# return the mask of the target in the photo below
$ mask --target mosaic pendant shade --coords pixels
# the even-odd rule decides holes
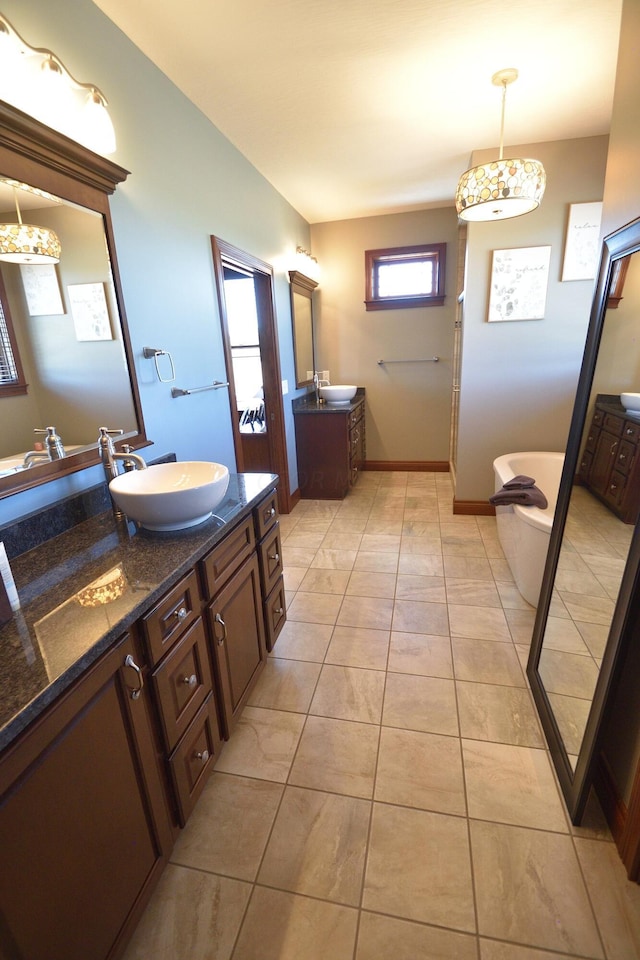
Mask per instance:
[[[61,243],[56,233],[49,228],[22,223],[0,223],[0,261],[30,264],[47,263],[58,263],[61,253]]]
[[[546,186],[546,176],[543,165],[538,160],[518,158],[514,159],[500,159],[476,166],[463,173],[459,181],[455,199],[458,216],[466,221],[491,221],[516,217],[533,211],[539,206]]]

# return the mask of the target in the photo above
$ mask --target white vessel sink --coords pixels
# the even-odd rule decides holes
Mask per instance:
[[[640,393],[635,393],[627,392],[620,395],[621,402],[625,409],[631,412],[640,413]]]
[[[353,399],[357,390],[357,385],[328,385],[319,387],[320,397],[328,403],[332,403],[347,402]]]
[[[110,481],[109,490],[117,506],[130,518],[150,530],[169,531],[187,528],[198,524],[209,518],[214,510],[223,500],[229,483],[229,472],[227,467],[219,463],[203,461],[187,461],[153,465],[144,470],[137,470],[124,473]]]

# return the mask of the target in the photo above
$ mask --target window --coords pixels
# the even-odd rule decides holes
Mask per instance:
[[[366,287],[366,310],[396,309],[405,307],[442,306],[444,301],[446,243],[408,246],[365,251]]]
[[[27,393],[27,385],[25,381],[10,314],[4,284],[0,273],[0,396],[12,396]]]

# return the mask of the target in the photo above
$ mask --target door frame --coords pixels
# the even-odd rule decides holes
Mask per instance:
[[[264,399],[267,418],[267,435],[271,472],[278,474],[280,481],[277,492],[279,512],[285,514],[290,513],[291,503],[281,372],[278,345],[275,301],[273,277],[274,273],[271,265],[212,234],[211,242],[226,369],[226,374],[229,385],[228,393],[237,471],[244,472],[244,457],[236,405],[236,398],[224,284],[224,267],[251,274],[254,280],[258,318],[259,342],[263,374]]]

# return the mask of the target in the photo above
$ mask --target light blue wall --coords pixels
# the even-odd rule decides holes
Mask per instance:
[[[298,244],[309,248],[309,225],[226,138],[220,133],[90,0],[4,0],[1,10],[30,45],[53,49],[78,80],[96,83],[107,97],[119,144],[112,159],[132,172],[110,201],[119,265],[147,433],[154,442],[148,456],[175,451],[179,459],[216,459],[236,469],[227,394],[221,390],[173,400],[168,386],[158,383],[152,361],[142,359],[142,348],[147,345],[171,351],[175,362],[178,387],[196,387],[224,377],[224,364],[209,236],[216,235],[274,266],[281,372],[291,391],[284,399],[291,490],[297,487],[294,427],[290,400],[302,391],[295,391],[287,261]],[[95,468],[0,501],[0,524],[12,520],[101,480],[100,470]]]

